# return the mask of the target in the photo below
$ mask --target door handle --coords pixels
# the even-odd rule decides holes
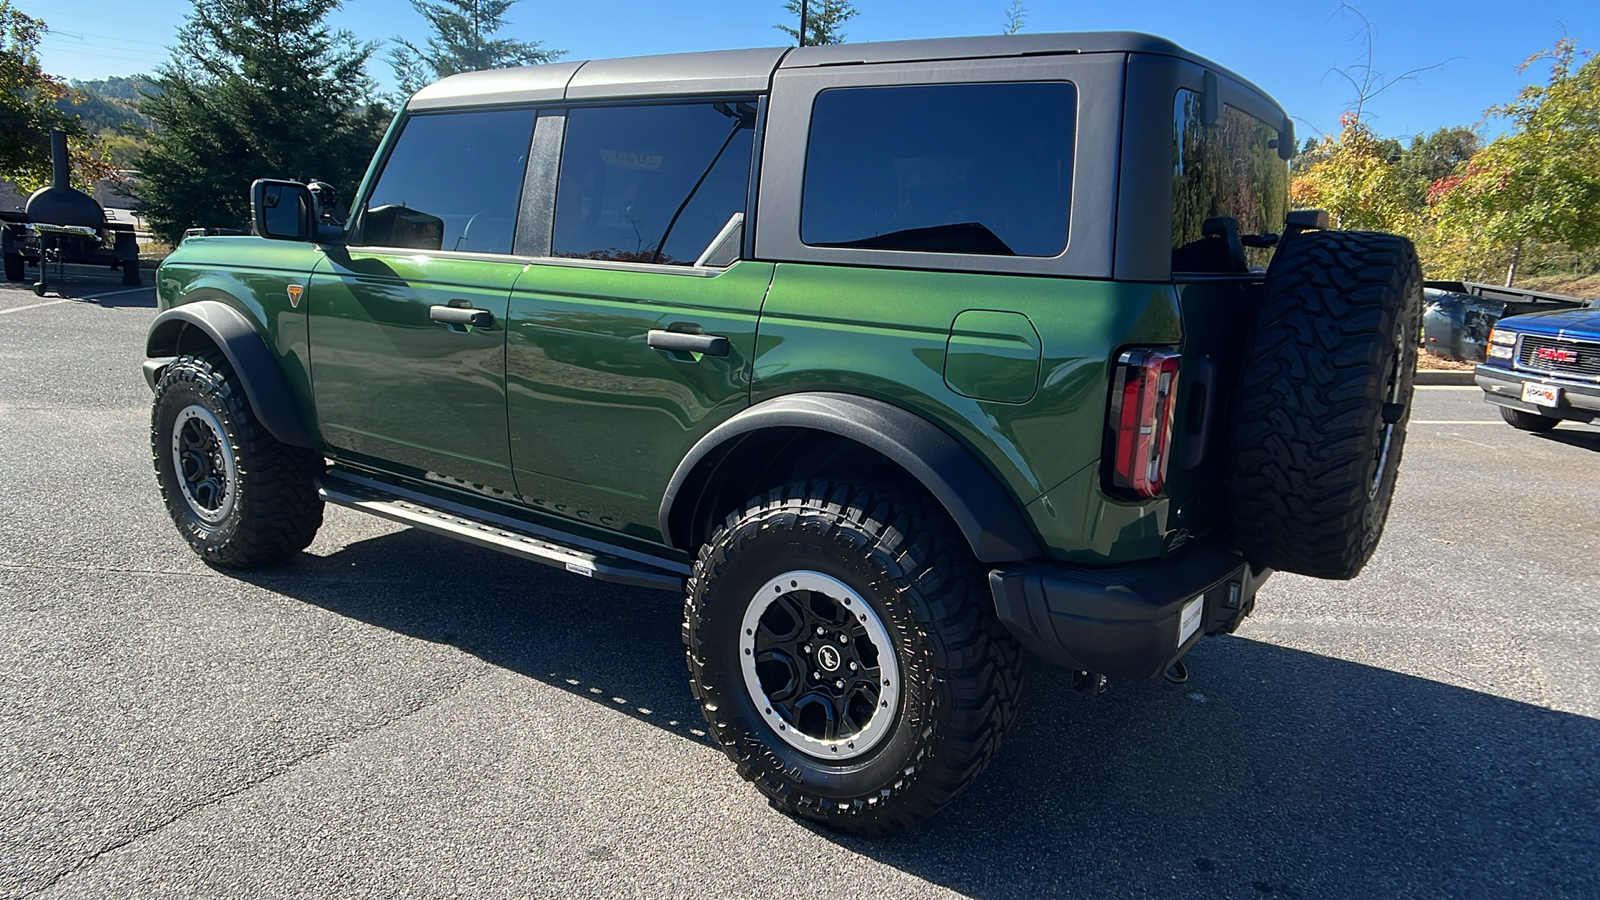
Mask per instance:
[[[651,329],[647,335],[647,343],[649,347],[661,350],[694,352],[710,356],[723,357],[728,356],[730,347],[728,339],[724,336],[705,334],[696,334],[656,329]]]
[[[493,325],[494,317],[490,311],[481,309],[455,307],[441,305],[432,305],[429,310],[430,320],[450,325],[461,326],[487,327]]]

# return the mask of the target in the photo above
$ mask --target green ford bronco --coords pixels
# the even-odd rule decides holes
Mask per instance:
[[[1286,209],[1292,127],[1283,109],[1240,76],[1156,37],[1106,33],[1013,36],[700,53],[559,64],[454,75],[410,97],[342,217],[325,186],[266,180],[253,185],[254,236],[188,238],[164,263],[146,350],[155,473],[178,531],[209,564],[243,568],[279,561],[309,545],[330,502],[601,580],[682,592],[689,683],[716,741],[778,809],[843,830],[884,834],[926,819],[969,784],[992,758],[1017,705],[1023,649],[1074,671],[1082,685],[1171,674],[1201,636],[1234,630],[1272,570],[1350,579],[1374,552],[1387,515],[1408,421],[1422,283],[1413,247],[1399,236],[1328,230],[1325,214]]]

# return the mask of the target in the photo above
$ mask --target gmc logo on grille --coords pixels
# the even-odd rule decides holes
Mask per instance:
[[[1562,363],[1571,363],[1575,364],[1579,362],[1579,354],[1576,350],[1547,348],[1536,348],[1534,352],[1534,358],[1543,361]]]

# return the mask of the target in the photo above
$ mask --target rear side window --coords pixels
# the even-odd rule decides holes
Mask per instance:
[[[414,116],[407,121],[365,206],[361,242],[368,246],[510,254],[536,112],[524,109],[446,113]]]
[[[1203,236],[1203,224],[1207,218],[1229,216],[1237,220],[1241,235],[1275,233],[1281,230],[1288,208],[1288,166],[1278,152],[1279,129],[1231,106],[1223,105],[1215,126],[1202,124],[1200,94],[1189,90],[1178,90],[1175,100],[1173,146],[1174,205],[1173,216],[1174,271],[1227,271],[1227,261],[1219,261]],[[1263,267],[1270,260],[1271,248],[1245,248],[1248,264]]]
[[[701,103],[572,109],[567,116],[553,235],[553,254],[561,257],[692,266],[735,215],[746,211],[756,109],[752,102],[705,102]]]
[[[1051,257],[1062,254],[1067,242],[1077,97],[1074,85],[1064,82],[1019,82],[1013,83],[841,88],[820,91],[814,103],[805,167],[801,217],[801,240],[810,246],[950,253]]]

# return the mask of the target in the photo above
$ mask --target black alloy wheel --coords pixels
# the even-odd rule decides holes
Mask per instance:
[[[984,570],[946,512],[917,488],[901,483],[816,480],[791,484],[750,500],[711,535],[699,552],[686,593],[684,633],[692,688],[716,742],[778,810],[843,831],[877,835],[900,831],[933,816],[978,777],[998,748],[1020,694],[1020,647],[994,616]]]

